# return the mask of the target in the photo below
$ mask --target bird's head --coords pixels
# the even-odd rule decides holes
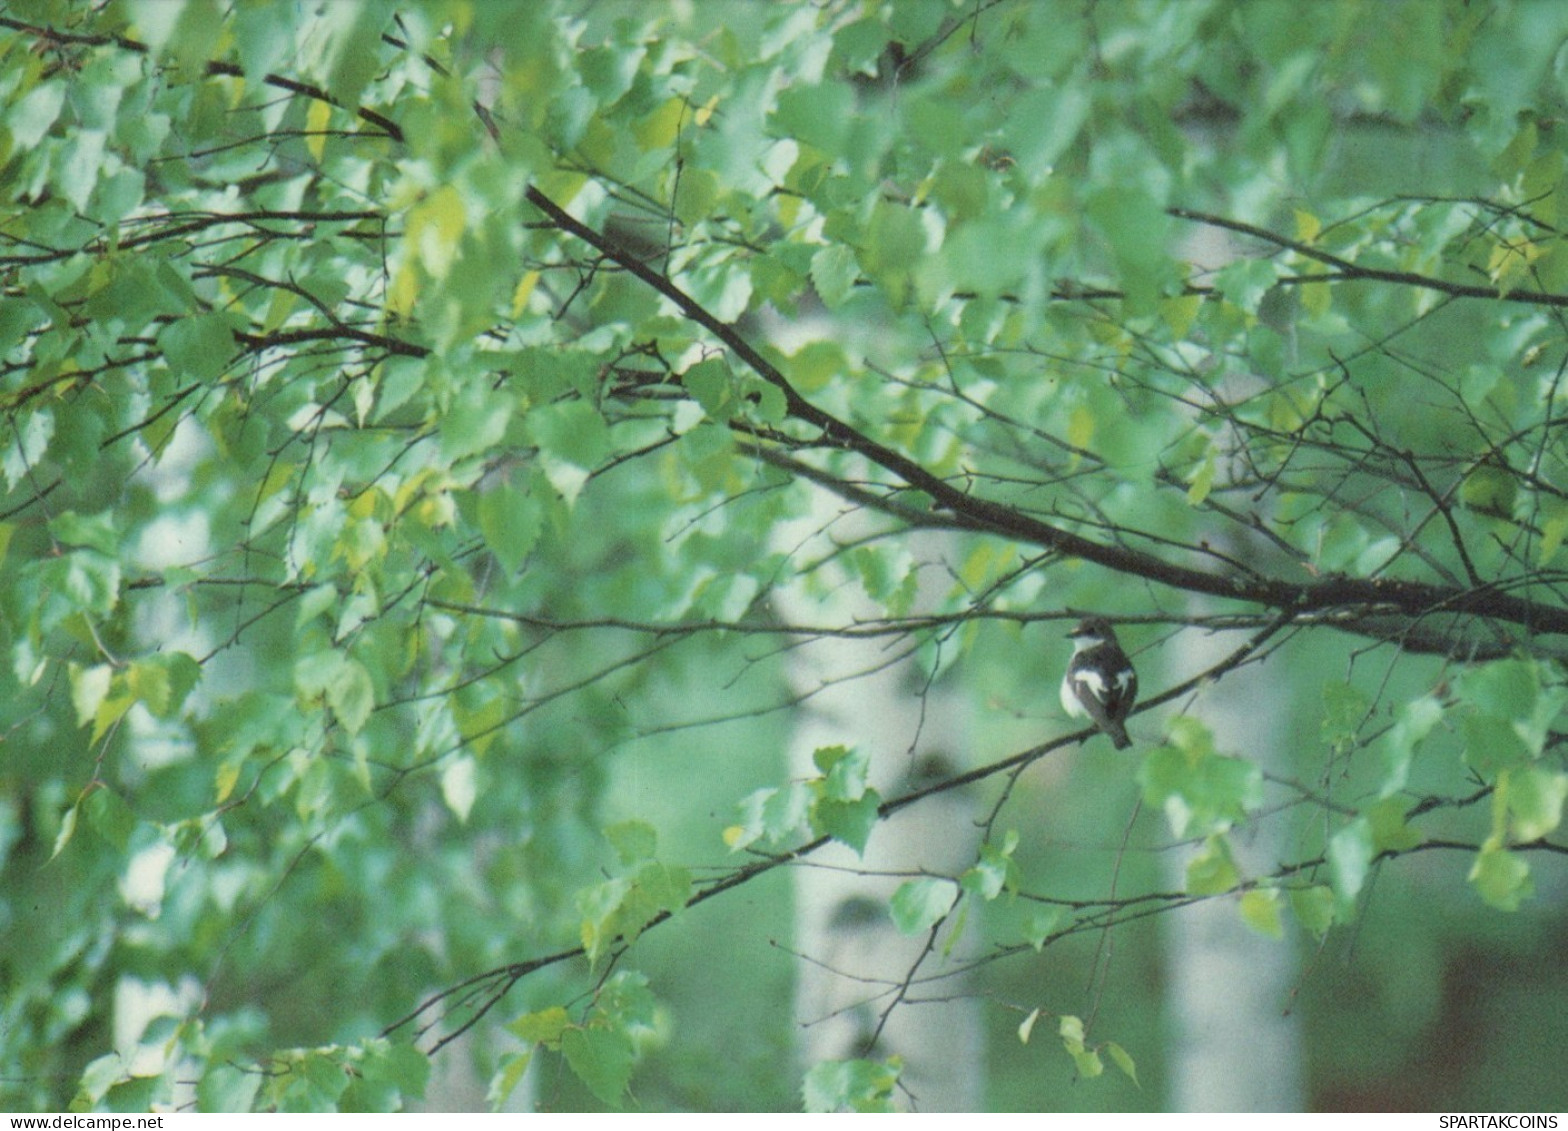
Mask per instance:
[[[1095,616],[1085,618],[1066,635],[1075,642],[1076,650],[1080,651],[1103,643],[1114,642],[1116,637],[1110,622],[1104,617]]]

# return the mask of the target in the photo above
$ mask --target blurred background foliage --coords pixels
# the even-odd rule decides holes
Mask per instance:
[[[1300,1019],[1307,1103],[1318,1109],[1562,1109],[1568,1010],[1561,735],[1568,263],[1564,104],[1568,10],[1555,3],[999,0],[299,3],[11,0],[0,11],[0,643],[0,1107],[378,1109],[414,1102],[530,1102],[549,1109],[797,1110],[791,886],[766,855],[852,834],[859,788],[824,770],[811,808],[745,824],[745,798],[788,783],[791,629],[772,596],[789,587],[821,599],[821,631],[872,628],[975,703],[970,764],[993,852],[1017,834],[1005,887],[964,896],[986,1029],[984,1096],[995,1110],[1162,1107],[1170,1091],[1168,921],[1193,899],[1221,899],[1297,955],[1293,992],[1272,1007]],[[1284,747],[1210,751],[1188,695],[1132,724],[1139,750],[1035,748],[1070,729],[1055,705],[1071,609],[1115,617],[1149,696],[1199,675],[1180,656],[1182,634],[1223,628],[1267,658]],[[828,554],[778,539],[832,493],[874,525]],[[1085,1016],[1137,1064],[1090,1080],[1056,1037],[1058,1016]],[[1283,822],[1288,853],[1254,873],[1231,862],[1264,823]],[[936,588],[907,534],[946,528],[958,563]],[[878,609],[869,626],[832,622],[833,597],[853,589]],[[1116,926],[1109,961],[1097,901],[1148,898]],[[889,1098],[860,1076],[829,1102],[875,1106]],[[1195,840],[1208,872],[1170,866]],[[1004,794],[1015,758],[1040,757]]]

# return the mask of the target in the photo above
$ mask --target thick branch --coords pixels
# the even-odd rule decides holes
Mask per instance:
[[[1003,505],[960,490],[914,461],[812,404],[794,388],[786,376],[757,350],[736,327],[717,318],[675,282],[605,234],[569,214],[535,186],[528,187],[527,199],[560,229],[576,237],[647,284],[710,333],[758,375],[782,391],[790,416],[820,430],[824,439],[839,449],[857,453],[932,499],[932,508],[951,512],[958,528],[1003,536],[1182,590],[1304,613],[1351,606],[1373,607],[1418,616],[1443,611],[1498,618],[1541,632],[1568,633],[1568,610],[1516,597],[1489,587],[1464,588],[1390,579],[1339,577],[1299,584],[1275,579],[1221,575],[1185,567],[1133,549],[1096,542]]]
[[[1568,307],[1568,294],[1458,283],[1414,272],[1365,267],[1310,245],[1258,226],[1200,211],[1177,207],[1167,209],[1169,215],[1260,240],[1337,269],[1333,281],[1366,281],[1383,282],[1435,291],[1453,297],[1498,300],[1552,307]]]
[[[659,293],[760,376],[782,392],[791,418],[818,429],[828,445],[859,455],[930,498],[930,510],[950,512],[955,528],[1007,537],[1176,589],[1300,613],[1349,608],[1392,611],[1415,617],[1444,612],[1494,618],[1521,625],[1535,632],[1568,633],[1568,609],[1536,602],[1486,586],[1467,588],[1391,579],[1336,577],[1305,583],[1207,572],[1122,546],[1102,543],[954,486],[915,461],[813,404],[733,325],[720,320],[670,278],[605,233],[572,216],[536,186],[527,187],[526,199],[559,229],[579,239]],[[1326,264],[1354,278],[1425,287],[1452,295],[1497,298],[1497,289],[1459,285],[1413,273],[1365,268],[1267,230],[1195,210],[1172,208],[1170,215],[1259,238]],[[409,356],[426,356],[426,348],[364,331],[334,326],[258,337],[237,334],[240,343],[250,349],[341,337]],[[107,45],[147,54],[147,46],[125,38],[74,35],[0,16],[0,24],[53,42]],[[278,89],[339,105],[329,93],[316,86],[269,74],[262,80]],[[396,142],[404,140],[402,128],[384,115],[360,106],[352,111]],[[1514,290],[1504,298],[1568,307],[1568,296]],[[244,77],[242,69],[233,63],[208,62],[208,74]]]

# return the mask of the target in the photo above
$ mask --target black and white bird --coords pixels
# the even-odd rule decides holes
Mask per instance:
[[[1061,686],[1061,704],[1070,716],[1090,719],[1100,730],[1108,735],[1116,748],[1125,749],[1132,744],[1123,724],[1136,698],[1138,682],[1136,672],[1117,639],[1111,624],[1104,617],[1090,617],[1081,621],[1068,635],[1074,642],[1074,651]]]

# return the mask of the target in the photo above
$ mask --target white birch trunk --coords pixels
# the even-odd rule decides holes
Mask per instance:
[[[1186,1112],[1284,1112],[1304,1110],[1305,1088],[1300,1025],[1287,1010],[1298,975],[1297,953],[1289,934],[1282,940],[1261,935],[1244,925],[1233,898],[1213,899],[1165,916],[1170,1061],[1168,1109]],[[1283,724],[1286,698],[1273,669],[1254,665],[1235,670],[1207,689],[1192,711],[1213,733],[1217,749],[1244,757],[1266,770],[1288,775],[1284,746],[1291,738]],[[1244,875],[1270,870],[1286,850],[1284,822],[1265,820],[1232,835],[1235,857]],[[1208,634],[1183,632],[1176,659],[1183,673],[1200,671],[1222,660],[1240,643],[1235,634]],[[1171,853],[1169,881],[1179,889],[1190,853]]]
[[[887,911],[890,897],[900,884],[921,870],[955,876],[973,863],[979,841],[973,799],[956,790],[918,803],[877,824],[863,858],[835,843],[796,871],[797,1016],[802,1061],[902,1057],[901,1104],[919,1111],[975,1111],[983,1102],[983,1042],[978,1003],[966,996],[967,978],[950,976],[931,983],[970,951],[964,938],[948,958],[941,953],[945,940],[901,935]],[[869,754],[872,785],[884,799],[947,776],[968,763],[966,697],[952,688],[928,688],[913,658],[896,658],[909,641],[880,636],[868,639],[818,638],[795,649],[789,675],[796,692],[810,695],[798,714],[790,745],[792,774],[799,779],[815,775],[812,753],[822,746],[845,745]],[[854,581],[847,581],[825,600],[798,591],[780,597],[779,608],[790,621],[847,623],[879,614]],[[937,562],[943,546],[941,538],[916,538],[911,542],[916,559]],[[864,524],[854,515],[832,524],[832,537],[843,540]],[[832,515],[824,510],[808,525],[781,534],[781,540],[823,525]],[[948,571],[933,563],[921,575],[945,584]],[[820,537],[795,553],[808,557],[829,545]]]

